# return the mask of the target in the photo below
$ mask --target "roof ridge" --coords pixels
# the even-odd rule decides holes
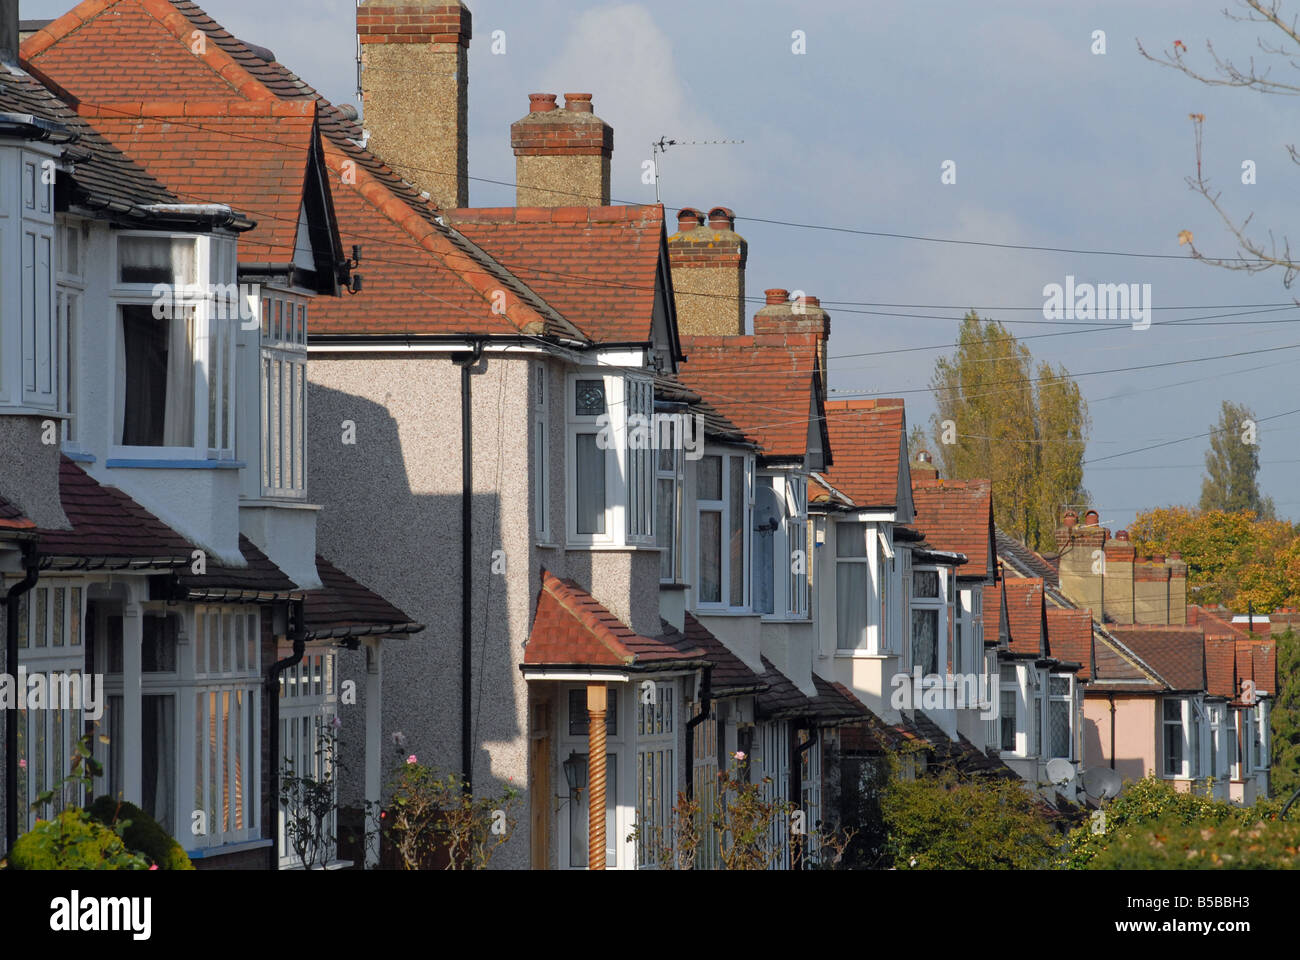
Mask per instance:
[[[116,101],[110,104],[78,102],[75,108],[79,116],[112,119],[148,119],[183,116],[216,119],[239,119],[259,117],[300,118],[316,118],[318,104],[311,99],[295,100],[272,99],[252,101],[238,97],[189,97],[174,99]]]
[[[359,193],[374,207],[407,233],[426,251],[446,260],[459,277],[493,307],[494,312],[502,313],[523,333],[541,333],[546,325],[540,314],[516,293],[506,305],[498,310],[495,294],[498,290],[504,294],[503,284],[467,254],[459,250],[452,238],[431,223],[379,178],[351,158],[330,138],[324,137],[326,165],[333,171],[343,176],[345,164],[352,163],[354,167],[347,173],[356,178],[355,185]],[[527,289],[531,290],[501,265],[501,269]],[[452,264],[452,260],[471,261],[465,265]],[[385,195],[383,199],[376,196],[377,191]],[[394,206],[399,206],[404,213],[398,212]]]
[[[543,567],[542,572],[542,586],[572,617],[583,625],[594,638],[609,650],[629,664],[635,662],[636,654],[609,631],[609,627],[588,611],[575,608],[574,603],[577,599],[574,593],[582,589],[570,580],[560,578]],[[613,617],[615,615],[587,591],[581,591],[587,594],[591,601]]]
[[[219,43],[203,43],[201,52],[196,52],[192,43],[186,42],[199,28],[188,15],[177,8],[171,0],[129,0],[171,32],[175,38],[237,92],[250,100],[278,99],[266,85],[235,60]],[[27,60],[40,56],[65,37],[75,32],[108,10],[128,0],[83,0],[77,6],[31,36],[21,46],[22,59]]]

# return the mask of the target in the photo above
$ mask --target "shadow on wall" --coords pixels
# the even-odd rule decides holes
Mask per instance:
[[[399,759],[393,735],[401,731],[406,741],[402,751],[444,772],[461,771],[461,574],[460,417],[456,408],[430,418],[424,435],[433,439],[424,445],[408,444],[405,456],[440,458],[438,485],[448,493],[413,493],[396,421],[384,405],[309,381],[309,501],[323,506],[318,525],[318,552],[426,626],[422,633],[384,640],[382,759],[385,782]],[[475,792],[502,790],[505,776],[526,784],[525,707],[515,645],[522,646],[528,616],[511,605],[506,576],[493,572],[493,552],[501,549],[500,496],[480,492],[473,497],[473,578],[472,743],[520,743],[520,757],[490,756],[487,750],[476,746],[474,764]],[[340,706],[345,729],[364,730],[364,652],[344,655],[340,676],[357,681],[357,704]],[[340,802],[354,804],[361,794],[363,770],[351,764],[340,783]],[[518,846],[527,857],[526,818],[520,818]],[[526,562],[510,573],[529,582]]]

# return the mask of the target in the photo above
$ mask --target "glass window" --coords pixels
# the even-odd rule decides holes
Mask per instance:
[[[571,736],[587,736],[589,731],[589,720],[585,689],[570,689],[568,697],[568,731]],[[606,734],[612,737],[618,735],[618,689],[609,686],[607,693]]]
[[[150,306],[126,305],[121,308],[121,332],[117,361],[118,403],[121,412],[117,432],[117,443],[128,446],[167,447],[190,447],[194,445],[195,335],[193,312],[188,308],[175,311],[172,318],[156,319]]]
[[[912,609],[912,662],[914,667],[919,666],[925,674],[937,674],[939,670],[939,639],[938,635],[939,611],[935,609],[921,608]]]
[[[939,575],[937,571],[927,570],[919,570],[914,572],[914,587],[913,594],[915,598],[936,598],[940,597],[939,588]]]
[[[601,415],[606,413],[605,389],[603,380],[597,379],[583,379],[577,381],[575,387],[575,415],[582,417],[592,417]]]
[[[166,237],[133,236],[127,235],[118,238],[119,280],[123,283],[147,284],[192,285],[196,283],[195,256],[196,241]]]
[[[569,866],[583,868],[588,866],[589,851],[588,847],[589,805],[590,790],[589,785],[569,800]],[[617,848],[619,842],[617,824],[618,767],[616,754],[609,753],[606,759],[606,866],[614,866],[617,862]],[[585,770],[587,765],[588,755],[582,755],[579,759]],[[584,776],[588,783],[590,776]]]
[[[585,535],[605,534],[606,530],[606,450],[600,448],[599,434],[589,433],[576,435],[576,532]]]
[[[1003,666],[1001,669],[999,687],[999,710],[1000,750],[1007,752],[1017,752],[1017,712],[1018,684],[1017,671],[1014,666]]]
[[[1072,717],[1073,699],[1071,693],[1071,682],[1069,677],[1053,675],[1049,679],[1049,690],[1050,700],[1048,721],[1049,727],[1049,743],[1050,757],[1072,759]]]
[[[770,476],[759,476],[756,481],[755,502],[753,514],[753,528],[752,595],[754,612],[772,614],[775,608],[774,587],[775,555],[776,541],[782,526],[782,511],[774,487],[774,478]]]
[[[1164,760],[1165,777],[1179,777],[1183,775],[1184,754],[1183,715],[1183,702],[1175,698],[1165,698],[1163,702]]]

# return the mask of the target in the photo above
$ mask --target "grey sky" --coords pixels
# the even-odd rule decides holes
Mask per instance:
[[[679,2],[631,3],[469,0],[475,23],[470,55],[470,162],[474,205],[509,205],[514,189],[482,181],[513,181],[508,125],[526,113],[528,92],[591,91],[596,112],[615,128],[613,192],[617,201],[652,202],[653,188],[640,183],[641,165],[660,134],[681,139],[744,139],[744,145],[676,147],[663,159],[661,192],[667,208],[732,206],[750,243],[748,294],[759,299],[765,287],[799,288],[824,300],[924,307],[831,305],[831,389],[906,396],[910,423],[925,422],[934,409],[926,389],[937,351],[877,352],[951,343],[957,320],[969,305],[1008,324],[1017,335],[1081,332],[1026,341],[1037,357],[1066,364],[1092,405],[1091,459],[1208,431],[1224,398],[1248,404],[1261,419],[1300,407],[1294,373],[1300,346],[1300,308],[1163,327],[1164,321],[1239,312],[1249,305],[1291,303],[1278,271],[1249,277],[1182,260],[1072,255],[868,237],[745,221],[749,217],[963,240],[1181,255],[1177,233],[1188,228],[1207,254],[1236,254],[1217,216],[1183,181],[1195,168],[1190,112],[1205,113],[1205,166],[1233,214],[1255,214],[1260,235],[1297,223],[1290,101],[1247,91],[1206,87],[1138,56],[1135,39],[1154,52],[1182,39],[1194,64],[1208,65],[1204,40],[1245,62],[1264,28],[1225,20],[1222,0],[1155,0],[1075,4],[938,2],[921,6],[870,2]],[[354,4],[348,0],[206,0],[205,9],[236,35],[266,47],[335,102],[356,102]],[[1198,499],[1206,439],[1197,439],[1090,465],[1084,478],[1105,524],[1124,526],[1140,508]],[[1150,330],[1044,324],[1042,287],[1069,274],[1079,282],[1151,284],[1153,302],[1157,308]],[[1285,516],[1300,517],[1300,418],[1299,414],[1260,423],[1262,485]],[[70,0],[23,0],[23,17],[54,17],[70,7]],[[1128,373],[1080,376],[1091,371],[1201,358],[1216,359]],[[1241,184],[1241,162],[1257,163],[1257,185]],[[940,184],[943,161],[956,161],[957,184]],[[1092,54],[1092,31],[1106,31],[1107,54]],[[791,53],[794,30],[806,33],[807,54]],[[505,31],[505,55],[490,53],[495,30]]]

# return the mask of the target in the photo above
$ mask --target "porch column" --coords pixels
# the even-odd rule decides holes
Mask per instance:
[[[607,691],[605,683],[588,683],[587,688],[587,706],[589,717],[588,752],[588,829],[589,843],[588,864],[590,870],[604,870],[606,866],[606,731]]]
[[[123,686],[122,719],[123,743],[111,745],[114,751],[122,751],[122,798],[143,807],[142,786],[142,652],[143,618],[136,591],[132,589],[123,606],[122,630],[123,652]]]
[[[366,715],[364,769],[365,815],[367,821],[363,827],[367,839],[364,845],[366,869],[376,869],[379,861],[379,824],[378,813],[381,797],[382,703],[381,699],[382,679],[382,639],[366,640],[365,711]],[[368,841],[372,835],[376,838],[373,844]]]

